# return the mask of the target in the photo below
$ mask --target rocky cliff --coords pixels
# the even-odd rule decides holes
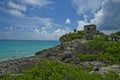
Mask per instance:
[[[99,69],[101,70],[104,65],[104,62],[101,61],[96,59],[92,61],[86,61],[88,62],[83,61],[76,57],[76,54],[77,56],[79,52],[80,53],[86,54],[95,53],[92,55],[97,55],[95,54],[99,53],[100,50],[96,50],[89,47],[81,43],[81,41],[77,39],[74,40],[69,42],[64,42],[59,45],[52,48],[37,52],[35,55],[35,56],[30,57],[26,58],[18,59],[9,61],[5,61],[0,63],[0,72],[1,76],[3,74],[16,72],[21,73],[22,71],[31,69],[39,60],[46,60],[53,61],[51,60],[60,61],[66,63],[70,63],[75,65],[87,67],[85,68],[88,69],[95,71],[93,69],[93,67],[100,66],[103,66]],[[118,65],[117,65],[118,67],[117,68],[118,72],[116,71],[120,76],[119,70],[120,72],[120,66]],[[105,68],[107,71],[105,72],[104,71],[104,70],[102,70],[103,72],[102,73],[105,73],[109,70]],[[92,64],[93,66],[92,68],[91,66]],[[102,72],[100,70],[100,73]]]
[[[70,42],[67,42],[61,43],[61,45],[56,46],[52,48],[41,51],[36,53],[35,56],[25,58],[12,60],[8,61],[0,62],[0,72],[3,73],[19,72],[22,72],[23,70],[27,70],[32,68],[38,61],[43,59],[48,60],[58,60],[64,62],[70,62],[74,61],[74,63],[78,62],[76,61],[77,59],[75,57],[76,54],[80,52],[83,53],[90,53],[93,51],[89,49],[89,51],[87,47],[82,44],[81,45],[79,40],[74,40]]]

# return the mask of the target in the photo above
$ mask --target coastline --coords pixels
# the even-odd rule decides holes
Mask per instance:
[[[10,58],[0,59],[0,64],[2,62],[14,60],[25,58],[35,56],[33,55],[30,55],[21,57],[17,56],[14,56]]]
[[[26,40],[0,40],[0,63],[2,61],[6,61],[10,60],[23,58],[33,56],[35,55],[36,51],[42,51],[42,50],[50,48],[55,46],[59,44],[59,41],[53,41],[49,40],[45,41],[39,40],[33,41],[35,40],[28,40],[30,41]]]
[[[47,55],[43,53],[49,52],[51,49],[55,48],[54,46],[53,48],[45,49],[39,52],[40,53],[42,53],[40,55],[36,55],[23,58],[10,60],[5,61],[1,61],[0,64],[0,73],[8,74],[11,73],[16,72],[20,73],[24,70],[28,70],[32,68],[38,61],[46,59],[44,60],[46,60],[48,59],[44,56]]]
[[[97,72],[104,74],[108,74],[106,72],[110,71],[114,71],[115,72],[120,76],[120,73],[113,70],[115,69],[119,69],[118,72],[120,69],[120,65],[115,65],[117,64],[111,65],[109,65],[104,67],[104,62],[96,60],[94,61],[81,62],[80,60],[75,57],[75,56],[78,52],[85,53],[90,54],[88,53],[94,52],[95,54],[100,51],[98,50],[99,51],[90,49],[89,48],[87,49],[87,47],[81,44],[80,45],[80,40],[74,40],[70,42],[64,42],[59,45],[56,46],[51,48],[42,50],[43,51],[36,52],[36,54],[34,56],[18,59],[6,61],[0,62],[0,73],[3,74],[19,73],[22,73],[23,71],[32,69],[36,64],[37,63],[41,60],[52,61],[59,61],[66,64],[71,64],[79,66],[83,66],[87,69],[93,70],[93,68],[89,67],[91,68],[87,67],[93,65],[95,67],[99,66],[100,70],[100,71]],[[89,51],[84,50],[86,49],[89,50]]]

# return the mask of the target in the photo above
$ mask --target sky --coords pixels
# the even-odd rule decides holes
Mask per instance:
[[[0,39],[8,39],[27,40],[59,40],[59,37],[62,35],[73,31],[73,29],[82,30],[84,29],[84,25],[92,24],[96,24],[97,25],[97,29],[107,34],[109,34],[120,30],[120,0],[0,0]]]

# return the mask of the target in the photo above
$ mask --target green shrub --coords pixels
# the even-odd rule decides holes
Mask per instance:
[[[115,80],[120,78],[119,76],[114,73],[109,73],[111,74],[106,75],[106,78],[103,78],[100,74],[96,73],[89,75],[89,71],[84,69],[83,67],[73,65],[69,64],[65,64],[60,62],[54,61],[51,62],[47,61],[41,61],[37,64],[36,65],[32,70],[31,70],[23,72],[23,75],[21,76],[5,76],[5,77],[0,79],[1,80]]]
[[[76,39],[83,39],[85,35],[84,32],[80,31],[77,32],[66,34],[60,37],[60,41],[64,41],[68,42],[73,40]]]
[[[116,54],[120,54],[120,41],[116,42],[107,42],[103,45],[104,51],[109,53]]]
[[[95,37],[94,39],[84,44],[88,44],[86,45],[89,46],[91,48],[98,50],[103,50],[103,47],[102,47],[105,42],[104,39],[104,37]]]
[[[106,53],[102,54],[98,54],[99,56],[98,55],[99,59],[108,64],[120,64],[120,54],[113,54],[109,53]]]
[[[95,54],[85,54],[79,53],[77,56],[78,59],[79,57],[80,61],[93,61],[97,60],[97,55]]]

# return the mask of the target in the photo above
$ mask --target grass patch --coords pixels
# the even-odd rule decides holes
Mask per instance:
[[[78,59],[79,57],[80,61],[93,61],[97,60],[97,55],[95,54],[85,54],[79,53],[77,56]]]

